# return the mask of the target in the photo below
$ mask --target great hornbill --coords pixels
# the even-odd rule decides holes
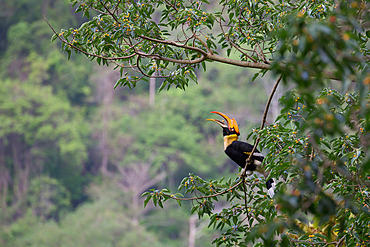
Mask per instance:
[[[254,172],[257,172],[261,174],[265,177],[268,175],[263,169],[261,165],[264,158],[263,154],[256,149],[252,155],[251,162],[247,166],[246,162],[252,151],[253,145],[242,141],[238,141],[238,137],[240,134],[237,122],[234,118],[231,119],[226,115],[220,112],[213,111],[210,113],[215,113],[221,116],[225,119],[227,123],[222,120],[222,121],[214,119],[207,119],[208,121],[212,121],[217,123],[223,128],[224,146],[224,150],[227,155],[237,164],[243,169],[242,174],[244,173],[244,169],[246,169],[246,173],[250,175]],[[274,192],[275,184],[273,179],[269,179],[266,184],[270,197],[274,197]]]

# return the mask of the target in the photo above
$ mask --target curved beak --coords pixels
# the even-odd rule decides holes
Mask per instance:
[[[227,124],[226,124],[223,119],[222,121],[214,119],[207,119],[207,121],[213,121],[217,123],[222,127],[223,127],[227,128],[231,130],[234,129],[239,135],[239,130],[238,125],[235,119],[233,118],[231,119],[226,115],[220,112],[216,111],[212,111],[211,113],[213,113],[217,114],[221,116],[226,120]]]
[[[215,122],[220,125],[220,126],[224,128],[228,128],[228,125],[224,123],[224,120],[220,121],[221,120],[211,119],[206,119],[206,121],[211,121]]]

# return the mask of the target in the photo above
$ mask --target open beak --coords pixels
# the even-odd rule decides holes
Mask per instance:
[[[211,119],[205,119],[208,121],[213,121],[217,123],[222,127],[224,128],[228,128],[229,130],[233,130],[237,132],[239,135],[239,130],[238,125],[235,119],[233,118],[231,119],[226,115],[220,112],[216,111],[212,111],[211,113],[213,113],[217,114],[221,116],[226,120],[227,124],[226,124],[224,120],[220,121],[221,120]]]

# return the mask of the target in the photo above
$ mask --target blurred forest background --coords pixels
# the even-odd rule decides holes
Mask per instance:
[[[223,151],[222,136],[218,127],[205,121],[213,110],[224,112],[238,120],[244,140],[253,127],[259,124],[264,107],[273,82],[267,74],[263,79],[251,83],[253,73],[223,64],[210,64],[206,72],[198,71],[199,85],[191,85],[186,91],[172,90],[149,95],[154,86],[145,82],[139,83],[135,89],[122,88],[112,89],[119,75],[111,68],[98,66],[84,57],[72,55],[69,62],[57,42],[50,43],[52,32],[44,20],[44,15],[57,30],[80,24],[85,20],[71,8],[68,0],[0,0],[0,239],[0,246],[93,246],[208,246],[218,234],[207,228],[207,222],[199,220],[189,212],[191,205],[180,207],[175,202],[166,206],[165,211],[151,206],[144,207],[140,195],[149,188],[162,187],[176,188],[181,178],[193,172],[207,179],[235,176],[238,168],[229,161]],[[270,121],[278,114],[279,108],[276,100],[271,107]]]

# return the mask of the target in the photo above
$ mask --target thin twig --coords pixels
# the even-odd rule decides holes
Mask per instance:
[[[121,23],[117,18],[115,14],[110,11],[108,7],[106,7],[106,5],[102,2],[100,2],[101,4],[104,8],[108,12],[111,17],[112,15],[112,17],[117,23]]]
[[[273,97],[280,82],[282,78],[282,76],[280,76],[276,82],[272,90],[266,105],[262,120],[260,129],[261,131],[264,127],[270,105]],[[260,134],[258,134],[258,136],[256,140],[252,150],[246,162],[247,167],[248,165],[251,161],[252,156],[255,151],[260,140]],[[242,176],[245,176],[246,172],[247,169],[244,169],[244,174],[243,172]]]
[[[85,2],[85,4],[89,7],[91,7],[89,8],[103,15],[107,15],[109,14],[105,12],[93,7],[92,4],[89,4]]]
[[[195,40],[196,38],[208,51],[212,56],[214,53],[207,45],[206,42],[205,42],[197,36],[195,36]]]
[[[245,197],[244,200],[245,206],[245,210],[249,221],[249,214],[247,204],[247,195],[246,193],[247,189],[245,183],[245,176],[242,177],[243,183],[244,197]]]
[[[166,4],[170,6],[177,12],[178,12],[178,10],[175,5],[171,4],[169,1],[165,0],[164,0]]]
[[[206,56],[201,55],[201,57],[193,60],[187,60],[174,59],[172,58],[164,57],[158,54],[148,54],[140,52],[136,52],[138,53],[135,55],[139,55],[145,57],[146,57],[157,60],[161,60],[170,62],[180,64],[197,64],[205,60],[206,58]]]
[[[345,236],[343,236],[338,242],[336,246],[339,247],[345,239]]]
[[[116,12],[118,15],[118,7],[120,4],[122,0],[119,0],[118,3],[117,3],[115,8],[113,12],[114,14]]]
[[[199,48],[191,46],[186,45],[186,42],[185,44],[177,43],[173,41],[154,39],[156,38],[147,37],[142,35],[138,35],[139,37],[153,42],[165,44],[174,46],[190,50],[192,50],[199,53],[203,54],[205,57],[207,54],[208,53]],[[190,38],[187,39],[187,41],[192,37],[193,37],[194,33]]]
[[[194,200],[203,199],[207,198],[216,197],[220,195],[222,195],[226,193],[227,193],[235,188],[240,185],[243,181],[244,180],[240,180],[240,181],[228,189],[224,191],[222,191],[218,193],[210,195],[197,197],[189,198],[180,198],[173,196],[171,196],[172,199],[185,201]]]

